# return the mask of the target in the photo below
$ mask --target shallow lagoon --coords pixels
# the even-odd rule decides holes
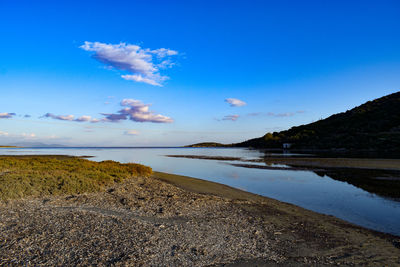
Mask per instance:
[[[195,155],[214,156],[237,157],[245,159],[256,159],[261,158],[265,155],[260,151],[237,148],[11,148],[1,148],[0,154],[16,155],[56,154],[82,156],[93,156],[92,160],[100,161],[105,160],[113,160],[121,162],[135,162],[150,166],[157,171],[195,177],[220,183],[296,205],[318,212],[331,215],[368,228],[393,234],[400,236],[400,201],[382,197],[342,181],[335,180],[326,175],[322,177],[311,171],[277,170],[237,167],[230,165],[230,161],[209,160],[167,157],[164,155]]]

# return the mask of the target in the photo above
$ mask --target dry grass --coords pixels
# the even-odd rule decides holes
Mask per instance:
[[[130,178],[141,176],[149,176],[152,172],[151,168],[143,165],[130,163],[124,164],[112,161],[94,162],[81,158],[65,156],[0,156],[0,201],[3,200],[21,198],[30,196],[39,197],[49,195],[78,194],[88,192],[94,192],[102,190],[114,183],[118,183]]]

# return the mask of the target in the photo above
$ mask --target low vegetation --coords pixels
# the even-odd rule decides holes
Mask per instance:
[[[227,145],[219,143],[213,142],[204,142],[202,143],[198,143],[186,146],[184,147],[229,147],[232,145]]]
[[[150,176],[152,173],[152,169],[146,166],[131,163],[123,164],[113,161],[94,162],[82,158],[66,156],[0,156],[0,201],[31,196],[38,197],[49,195],[76,194],[99,191],[104,189],[114,183],[119,183],[127,179],[140,176]]]

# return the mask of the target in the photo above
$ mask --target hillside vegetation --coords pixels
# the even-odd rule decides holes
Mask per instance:
[[[232,145],[227,145],[219,143],[213,142],[201,142],[203,143],[198,143],[186,146],[184,147],[227,147]]]
[[[139,176],[149,176],[152,172],[151,168],[143,165],[130,163],[126,164],[110,161],[95,162],[80,158],[65,156],[0,156],[0,201],[3,200],[27,197],[32,195],[36,197],[50,195],[75,194],[90,192],[100,191],[114,183],[122,182],[127,179]]]
[[[270,148],[282,148],[283,143],[288,143],[292,144],[292,148],[301,149],[331,149],[364,150],[389,151],[400,152],[400,91],[366,103],[345,112],[336,114],[322,120],[312,123],[295,127],[285,131],[268,133],[261,137],[249,140],[233,145],[241,147]]]

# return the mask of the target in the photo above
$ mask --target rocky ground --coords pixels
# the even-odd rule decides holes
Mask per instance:
[[[68,265],[167,266],[223,266],[350,265],[392,266],[400,265],[400,238],[371,231],[352,225],[330,216],[321,215],[289,204],[257,196],[217,184],[156,173],[153,177],[135,178],[98,193],[15,200],[0,204],[0,265]]]

